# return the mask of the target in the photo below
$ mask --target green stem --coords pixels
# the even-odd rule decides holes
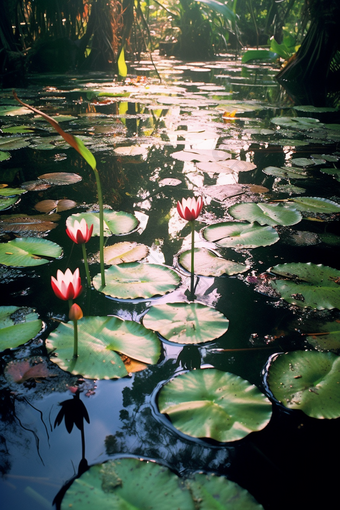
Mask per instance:
[[[190,221],[191,231],[191,285],[190,289],[191,299],[195,299],[194,292],[194,246],[195,228],[194,230],[195,223],[194,221]]]
[[[86,247],[85,243],[82,243],[82,250],[84,263],[88,287],[91,287],[91,280],[87,258]]]
[[[105,287],[105,283],[104,260],[104,220],[103,205],[103,201],[101,185],[98,171],[95,167],[94,172],[96,180],[98,197],[99,207],[100,232],[100,255],[101,277],[101,288]]]
[[[77,320],[75,320],[73,321],[74,327],[74,346],[73,357],[75,360],[78,356],[78,333]],[[73,300],[69,299],[71,300],[68,300],[69,305],[69,309],[70,309],[73,303]]]

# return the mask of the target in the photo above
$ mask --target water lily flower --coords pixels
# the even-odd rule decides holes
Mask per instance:
[[[179,214],[184,220],[189,221],[194,221],[199,215],[202,209],[203,205],[203,200],[201,196],[197,200],[193,197],[194,198],[182,199],[182,202],[178,201],[177,206],[177,210]]]
[[[69,237],[73,241],[77,244],[83,244],[88,242],[92,235],[93,229],[93,223],[89,228],[84,218],[80,222],[75,219],[73,226],[67,226],[66,232]]]
[[[82,290],[81,279],[79,273],[79,268],[77,268],[73,274],[70,269],[66,270],[65,274],[59,270],[57,272],[57,279],[52,276],[51,281],[52,288],[54,292],[57,297],[63,300],[72,300],[78,297]]]

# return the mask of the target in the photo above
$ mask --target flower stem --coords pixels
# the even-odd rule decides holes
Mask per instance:
[[[104,220],[103,205],[103,201],[101,185],[98,171],[95,167],[94,172],[97,186],[97,190],[99,206],[100,233],[100,255],[101,277],[101,287],[105,287],[105,283],[104,260]]]
[[[73,357],[75,360],[78,356],[78,333],[77,320],[73,320],[74,330],[74,344],[73,353]],[[68,300],[69,306],[70,309],[73,303],[73,301],[72,300]]]
[[[195,228],[194,230],[195,223],[194,221],[190,221],[191,231],[191,284],[190,289],[191,299],[195,299],[194,292],[194,246]]]
[[[86,274],[87,282],[88,287],[91,287],[91,280],[87,258],[86,246],[85,243],[82,243],[82,247],[83,257],[85,269]]]

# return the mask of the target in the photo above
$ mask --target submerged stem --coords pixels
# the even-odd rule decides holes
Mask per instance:
[[[91,280],[87,258],[86,246],[85,243],[82,243],[82,247],[83,257],[85,269],[87,281],[88,288],[89,287],[91,286]]]

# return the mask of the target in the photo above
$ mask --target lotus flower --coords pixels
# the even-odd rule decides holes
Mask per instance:
[[[67,226],[66,232],[69,237],[73,241],[77,244],[83,244],[88,242],[91,237],[93,230],[93,223],[89,228],[84,218],[79,222],[75,219],[73,226]]]
[[[72,300],[78,297],[82,290],[81,280],[79,273],[79,268],[77,268],[73,274],[68,268],[65,273],[59,270],[57,272],[57,280],[52,275],[51,280],[52,289],[57,297],[63,300]]]
[[[203,205],[203,201],[202,197],[197,198],[199,199],[194,198],[182,199],[182,202],[178,201],[177,206],[177,210],[179,214],[184,220],[189,221],[194,221],[199,215],[202,209]]]

